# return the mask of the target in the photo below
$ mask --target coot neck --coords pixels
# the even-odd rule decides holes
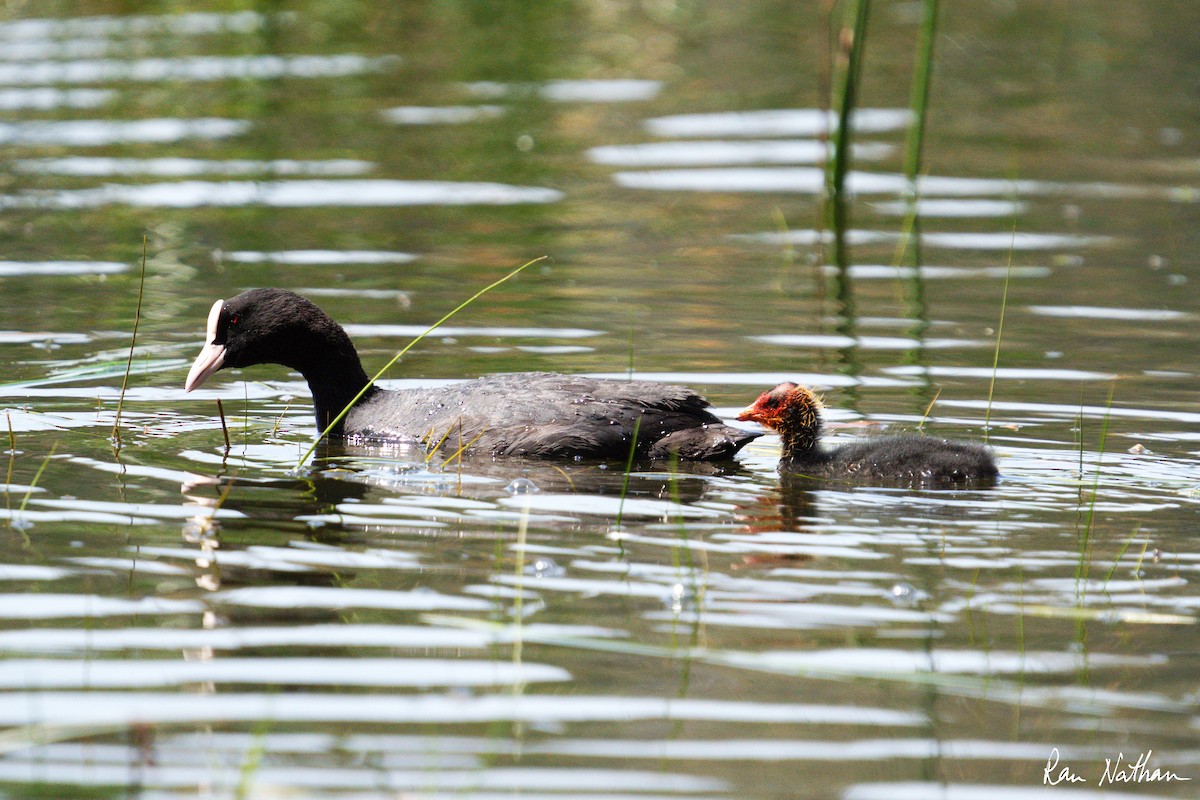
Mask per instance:
[[[796,466],[823,463],[829,459],[829,454],[820,448],[819,441],[822,430],[822,425],[819,415],[809,424],[784,427],[779,428],[782,445],[781,465],[785,463]]]
[[[368,382],[368,376],[356,360],[352,368],[346,367],[311,373],[302,371],[312,393],[317,430],[322,431],[349,405]],[[331,431],[330,435],[335,437],[343,435],[345,423],[344,417]],[[362,402],[380,390],[373,385],[358,402]]]
[[[347,407],[370,381],[348,336],[340,326],[333,322],[333,328],[321,330],[321,342],[313,342],[305,356],[292,366],[302,374],[308,384],[313,399],[315,420],[319,431],[323,431]],[[345,423],[344,417],[329,433],[335,437],[343,435]],[[381,389],[371,386],[357,402],[362,403]]]

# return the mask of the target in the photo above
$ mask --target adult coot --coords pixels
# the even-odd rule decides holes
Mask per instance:
[[[759,434],[727,426],[708,410],[707,400],[688,388],[653,382],[604,380],[549,373],[499,374],[442,387],[390,391],[371,386],[330,435],[368,442],[420,442],[452,454],[460,449],[499,456],[627,458],[636,427],[638,456],[656,458],[674,454],[683,459],[709,460],[728,459]],[[206,344],[190,370],[184,389],[191,392],[219,369],[268,363],[279,364],[299,372],[309,384],[318,427],[323,430],[369,382],[355,348],[342,327],[310,301],[290,291],[269,288],[251,290],[213,304],[207,322]]]
[[[782,455],[778,468],[783,473],[863,483],[936,487],[993,484],[998,474],[991,451],[982,445],[917,435],[894,435],[877,437],[827,450],[818,446],[822,429],[821,402],[810,389],[786,381],[765,393],[738,415],[739,420],[757,422],[777,432],[782,439]]]

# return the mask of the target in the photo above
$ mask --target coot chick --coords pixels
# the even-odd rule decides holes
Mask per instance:
[[[976,486],[993,484],[998,474],[991,451],[982,445],[917,435],[891,435],[872,438],[828,450],[820,447],[819,440],[822,431],[821,402],[810,389],[785,381],[766,393],[737,415],[739,420],[756,422],[777,432],[782,440],[782,455],[778,468],[783,473],[872,484],[935,487]]]
[[[653,382],[604,380],[550,373],[516,373],[495,375],[442,387],[390,391],[371,386],[330,435],[366,443],[420,443],[452,455],[459,450],[501,456],[627,458],[637,428],[637,456],[653,458],[675,455],[684,460],[726,460],[759,434],[725,425],[708,408],[707,400],[688,388]],[[323,430],[369,382],[353,344],[342,327],[310,301],[288,290],[253,289],[213,304],[207,322],[206,344],[190,369],[184,389],[190,392],[220,369],[270,363],[283,365],[300,373],[310,386],[318,429]]]

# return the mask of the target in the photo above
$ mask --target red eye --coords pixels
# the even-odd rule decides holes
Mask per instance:
[[[239,317],[235,315],[235,316],[232,317],[230,321],[230,325],[235,325],[238,323]]]

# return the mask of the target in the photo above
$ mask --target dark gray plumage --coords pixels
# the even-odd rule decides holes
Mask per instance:
[[[420,442],[449,454],[465,447],[468,452],[507,456],[623,458],[628,456],[636,427],[638,456],[656,458],[674,454],[683,459],[712,460],[729,458],[759,434],[727,426],[708,410],[707,400],[688,388],[655,382],[603,380],[549,373],[512,373],[485,377],[444,387],[387,391],[372,386],[332,433],[336,436],[367,442]],[[310,386],[318,426],[323,429],[369,381],[345,330],[310,301],[281,289],[255,289],[213,305],[206,344],[184,386],[190,391],[220,368],[277,362],[301,373]]]
[[[948,486],[968,484],[984,484],[995,482],[997,472],[991,452],[982,445],[927,436],[905,435],[888,435],[847,444],[830,451],[821,452],[811,459],[792,458],[787,466],[792,472],[806,473],[809,468],[818,474],[844,478],[848,480],[907,485]]]

